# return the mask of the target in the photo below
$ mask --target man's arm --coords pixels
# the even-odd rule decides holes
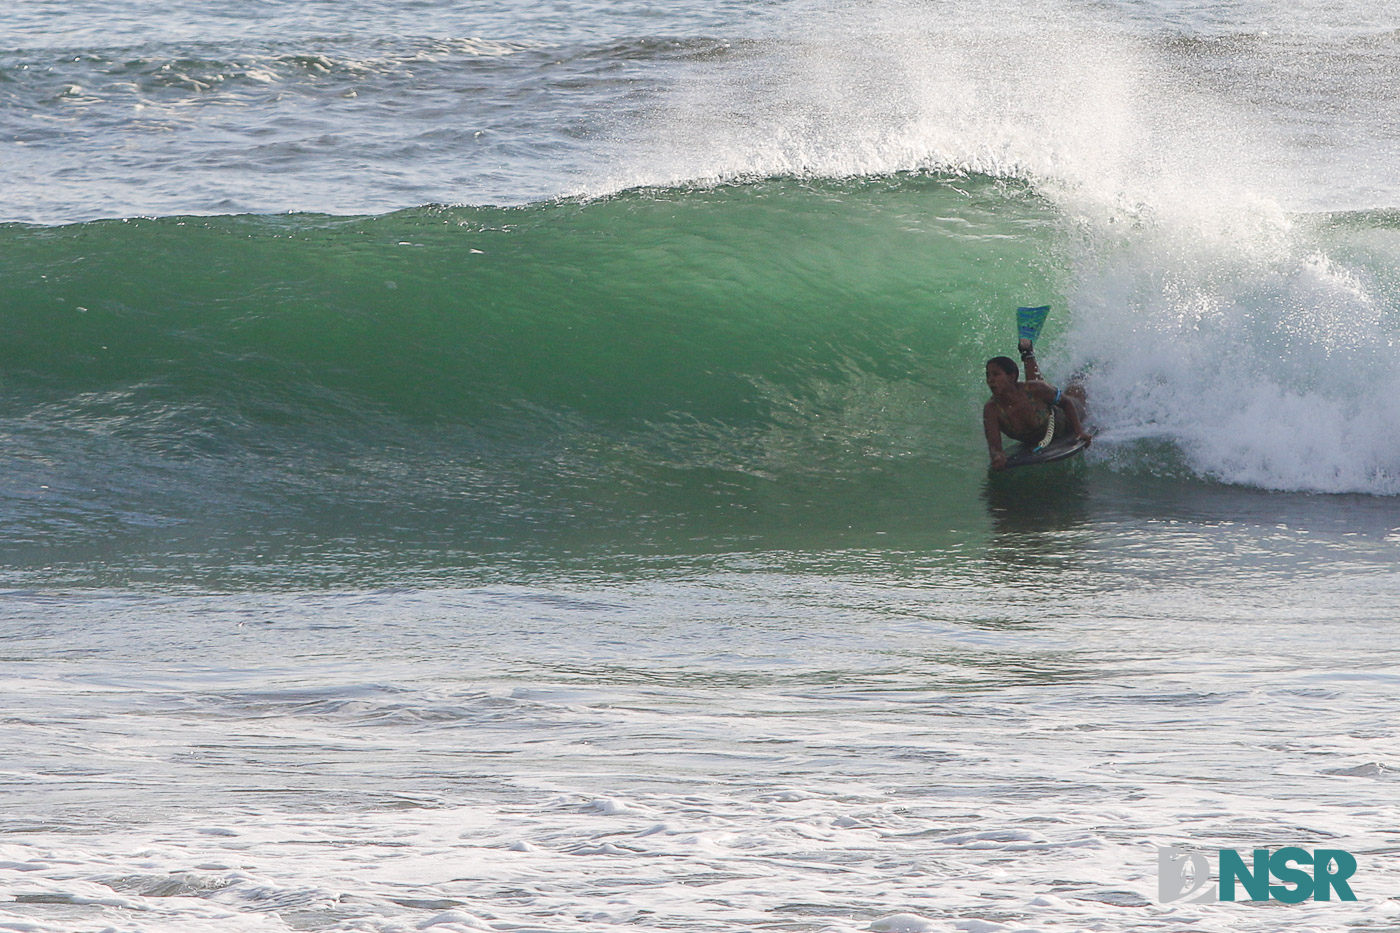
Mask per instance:
[[[1092,441],[1092,435],[1085,430],[1079,415],[1077,407],[1072,399],[1062,398],[1062,404],[1058,407],[1065,412],[1071,433],[1088,444]],[[1025,388],[1028,393],[1049,405],[1054,403],[1058,390],[1044,381],[1026,382]]]
[[[1070,431],[1087,445],[1092,442],[1092,435],[1085,430],[1078,413],[1078,407],[1072,399],[1065,399],[1060,408],[1066,413],[1069,424]]]
[[[995,403],[989,400],[984,407],[984,431],[991,461],[991,469],[1000,470],[1006,466],[1006,456],[1002,447],[1000,426]]]

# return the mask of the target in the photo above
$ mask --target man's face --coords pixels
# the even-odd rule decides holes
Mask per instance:
[[[993,364],[988,364],[986,368],[986,383],[993,394],[998,395],[1003,394],[1011,388],[1014,384],[1012,376],[999,367]]]

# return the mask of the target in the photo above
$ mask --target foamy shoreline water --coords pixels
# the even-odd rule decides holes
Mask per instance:
[[[127,604],[124,631],[83,650],[83,613],[93,633],[108,625],[102,599],[69,598],[46,614],[63,617],[74,646],[7,661],[5,913],[10,929],[413,930],[791,927],[837,930],[1086,929],[1277,929],[1277,910],[1308,929],[1391,921],[1397,906],[1388,896],[1394,697],[1386,613],[1335,609],[1315,585],[1244,587],[1256,611],[1242,612],[1240,594],[1157,586],[1102,593],[1079,609],[1062,608],[1035,586],[974,594],[853,577],[774,574],[621,587],[161,598]],[[1288,845],[1346,848],[1358,857],[1357,902],[1280,907],[1157,905],[1156,845],[1247,848]],[[10,595],[6,622],[25,617],[36,597]],[[1364,589],[1377,598],[1395,583],[1378,568]],[[189,619],[180,635],[156,619]]]

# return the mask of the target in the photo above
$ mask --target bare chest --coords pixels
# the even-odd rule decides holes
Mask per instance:
[[[1022,435],[1028,436],[1037,435],[1044,430],[1047,412],[1044,404],[1033,399],[1028,395],[1023,393],[1018,397],[1003,403],[997,401],[998,419],[1001,430],[1013,438],[1024,439]]]

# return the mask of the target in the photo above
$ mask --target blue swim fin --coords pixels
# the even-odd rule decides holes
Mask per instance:
[[[1038,337],[1050,309],[1049,305],[1033,307],[1017,307],[1018,339],[1028,339],[1034,342]]]

